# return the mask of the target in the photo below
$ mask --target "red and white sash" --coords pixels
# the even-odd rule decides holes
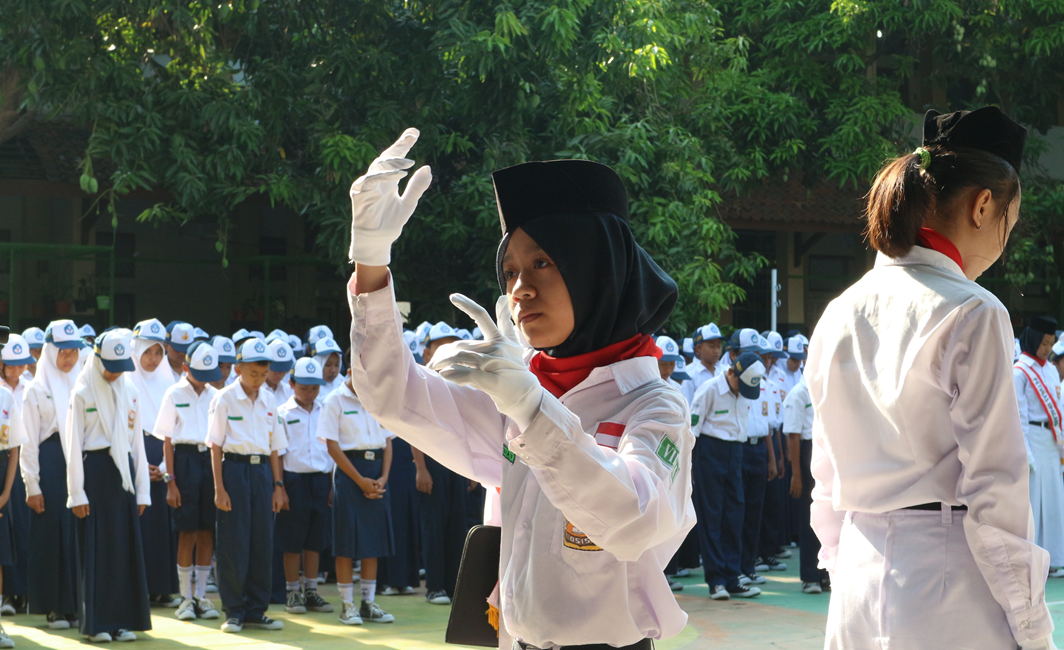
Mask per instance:
[[[1014,367],[1023,373],[1034,390],[1044,410],[1048,416],[1048,421],[1054,440],[1059,446],[1062,442],[1057,434],[1060,432],[1064,416],[1052,392],[1047,387],[1040,369],[1035,367],[1038,361],[1024,353],[1017,362]],[[1027,417],[1024,413],[1021,417]]]

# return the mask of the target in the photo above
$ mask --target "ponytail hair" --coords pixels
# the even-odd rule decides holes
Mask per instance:
[[[890,161],[879,171],[867,196],[865,236],[874,249],[892,258],[898,258],[908,254],[917,241],[918,234],[926,219],[953,219],[948,208],[967,188],[984,188],[990,190],[995,200],[1004,207],[998,221],[1004,217],[1009,206],[1019,193],[1020,183],[1016,170],[1004,159],[981,149],[932,145]]]

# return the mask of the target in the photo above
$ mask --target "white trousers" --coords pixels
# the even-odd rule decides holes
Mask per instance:
[[[1034,461],[1034,471],[1030,477],[1030,498],[1035,527],[1035,535],[1034,542],[1050,553],[1050,566],[1057,567],[1064,566],[1064,480],[1061,475],[1060,454],[1053,439],[1052,432],[1047,428],[1030,425],[1028,434]]]
[[[832,586],[825,643],[825,650],[1013,650],[1017,647],[1002,607],[995,601],[969,549],[963,526],[964,510],[945,515],[938,511],[901,510],[883,514],[849,513],[841,533]]]

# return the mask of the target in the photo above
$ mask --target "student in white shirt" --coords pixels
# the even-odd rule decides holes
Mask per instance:
[[[207,445],[211,448],[212,472],[214,483],[217,530],[216,548],[219,591],[227,618],[221,628],[223,632],[238,633],[245,627],[270,630],[283,630],[283,623],[266,617],[271,589],[272,571],[273,513],[278,513],[287,502],[278,452],[287,447],[286,436],[271,393],[263,389],[271,359],[264,342],[255,337],[245,341],[238,351],[236,369],[238,380],[213,396],[208,417]]]
[[[334,515],[333,552],[336,557],[337,577],[343,603],[340,619],[343,624],[357,625],[363,622],[391,623],[395,617],[383,611],[375,601],[378,559],[395,554],[395,543],[388,483],[392,462],[392,436],[369,415],[353,391],[349,380],[326,398],[319,426],[318,434],[336,463],[334,482]],[[353,601],[352,566],[355,559],[361,560],[361,603],[356,607]]]
[[[320,391],[326,396],[341,386],[345,382],[345,377],[340,375],[342,351],[334,339],[330,337],[318,340],[314,345],[313,352],[313,357],[323,370],[323,376],[325,383]]]
[[[97,339],[94,352],[81,372],[71,396],[63,442],[67,465],[68,506],[77,518],[79,590],[81,597],[80,633],[92,642],[132,641],[137,638],[134,631],[151,630],[150,606],[139,517],[150,502],[150,479],[144,447],[138,391],[125,373],[133,371],[131,331],[123,329],[108,331]]]
[[[802,592],[809,594],[819,594],[831,584],[827,571],[818,568],[820,544],[809,523],[809,516],[814,484],[811,472],[812,442],[814,411],[804,377],[788,394],[783,404],[784,411],[783,432],[787,437],[788,457],[791,468],[790,496],[799,500],[798,515],[800,577],[802,581]]]
[[[16,524],[20,522],[13,516],[15,505],[12,501],[18,468],[19,448],[25,441],[25,435],[12,392],[5,388],[0,390],[0,478],[3,482],[0,494],[0,567],[5,566],[15,568],[18,550]],[[4,358],[3,371],[6,378],[10,367],[13,382],[20,379],[19,365],[24,367],[32,362],[25,339],[16,334],[10,336],[0,353]],[[4,589],[3,578],[7,578],[7,593],[12,594],[15,571],[0,573],[0,594]],[[0,648],[12,648],[16,645],[0,624]],[[4,602],[11,609],[3,613],[12,614],[16,613],[8,600]]]
[[[44,331],[36,327],[29,327],[22,334],[23,338],[27,341],[30,349],[30,354],[35,360],[39,361],[41,357],[45,340],[45,335]],[[26,382],[31,381],[36,371],[36,365],[32,365],[27,368],[29,375]]]
[[[26,501],[31,510],[29,531],[28,590],[29,613],[46,615],[49,629],[66,629],[78,624],[77,575],[76,571],[77,549],[75,518],[67,506],[67,469],[62,440],[66,435],[69,404],[76,380],[80,349],[84,346],[72,320],[60,320],[50,323],[45,334],[46,340],[34,379],[25,389],[21,413],[27,437],[20,449],[20,466],[27,493]]]
[[[718,327],[714,322],[696,329],[693,341],[694,361],[688,365],[687,372],[691,379],[683,385],[682,391],[687,401],[691,405],[695,393],[701,385],[718,374],[716,369],[722,353],[723,338]]]
[[[151,503],[140,518],[149,593],[154,606],[174,608],[180,606],[181,600],[172,595],[179,590],[177,571],[177,532],[174,528],[170,508],[167,504],[167,486],[163,480],[164,438],[153,432],[164,394],[175,382],[173,374],[165,363],[165,327],[156,318],[139,322],[134,328],[132,343],[133,347],[132,358],[135,369],[129,376],[138,393],[145,452],[151,480]]]
[[[271,342],[267,344],[268,353],[271,358],[269,371],[263,389],[271,392],[278,407],[288,401],[293,393],[289,380],[289,373],[294,365],[295,358],[286,340],[276,338]]]
[[[18,450],[9,461],[14,468],[14,478],[9,501],[10,517],[15,543],[15,562],[8,574],[0,614],[14,614],[18,611],[25,611],[27,588],[29,549],[28,529],[31,511],[26,502],[26,488],[19,467]],[[21,414],[23,398],[26,387],[32,380],[32,375],[27,369],[35,366],[38,360],[32,355],[27,341],[19,334],[10,334],[8,342],[0,349],[0,388],[9,391],[13,397],[10,412],[11,437],[23,441],[26,437]]]
[[[1013,374],[1021,424],[1024,436],[1030,473],[1029,487],[1035,532],[1034,542],[1049,552],[1051,565],[1049,577],[1064,577],[1064,483],[1061,479],[1061,450],[1064,445],[1064,415],[1059,394],[1060,383],[1055,367],[1047,362],[1056,338],[1056,320],[1047,316],[1035,316],[1020,335],[1021,355],[1014,365]]]
[[[816,481],[810,521],[821,542],[821,566],[833,573],[825,649],[868,647],[871,639],[891,648],[1052,648],[1053,621],[1044,598],[1049,556],[1030,539],[1029,472],[1012,378],[1013,331],[1007,311],[997,298],[974,281],[998,259],[1020,212],[1019,172],[1026,131],[993,106],[943,115],[931,110],[925,117],[923,146],[886,164],[873,185],[867,206],[868,240],[879,252],[875,268],[828,306],[814,333],[805,372],[814,410],[812,474]]]
[[[160,367],[164,370],[169,369],[172,376],[172,381],[175,382],[180,379],[185,358],[188,348],[195,340],[195,327],[188,323],[180,321],[173,321],[166,326],[167,333],[165,342],[166,364]]]
[[[220,615],[206,595],[208,579],[211,570],[216,514],[210,454],[206,445],[210,404],[218,390],[209,384],[221,377],[217,351],[210,345],[197,341],[187,349],[183,377],[166,391],[162,399],[154,433],[164,439],[165,464],[169,470],[164,477],[167,491],[166,502],[173,511],[173,517],[178,536],[177,570],[182,601],[175,614],[178,620],[217,619]]]
[[[325,444],[320,441],[317,434],[322,411],[318,393],[324,383],[321,368],[312,358],[303,357],[292,367],[288,383],[293,396],[277,408],[285,428],[288,445],[282,456],[284,483],[290,506],[277,514],[275,525],[277,539],[283,553],[287,594],[286,609],[287,613],[331,612],[335,609],[317,593],[320,554],[327,549],[330,518],[331,475],[334,465]],[[299,573],[301,565],[305,574],[301,581]]]
[[[219,390],[230,384],[235,376],[233,369],[235,364],[236,346],[232,340],[223,336],[215,336],[210,339],[210,344],[217,354],[218,358],[218,366],[222,379],[215,382],[210,382],[210,385]]]
[[[698,437],[695,447],[695,504],[699,514],[697,525],[706,579],[712,600],[726,600],[733,596],[743,598],[755,597],[762,592],[759,588],[741,580],[742,572],[741,563],[744,510],[744,487],[742,479],[743,445],[747,443],[751,404],[760,397],[760,384],[765,372],[764,364],[754,352],[745,352],[738,356],[732,366],[700,387],[691,406],[692,430]]]
[[[615,647],[650,648],[653,638],[668,638],[680,632],[687,621],[661,572],[693,524],[689,477],[692,440],[688,408],[680,393],[660,380],[652,336],[674,307],[678,288],[636,243],[627,223],[627,200],[620,176],[604,165],[582,160],[527,163],[493,173],[503,230],[496,271],[507,299],[497,302],[495,320],[467,297],[455,295],[451,301],[473,317],[485,340],[455,342],[436,351],[430,369],[417,366],[404,343],[389,272],[390,249],[431,178],[425,167],[413,175],[402,198],[397,185],[410,161],[403,158],[418,136],[410,129],[352,185],[354,277],[348,287],[352,312],[352,384],[367,409],[387,428],[462,475],[501,490],[500,644],[509,636],[538,648],[603,642]],[[511,317],[529,344],[542,350],[535,355],[520,346]]]
[[[1064,383],[1064,342],[1058,341],[1053,347],[1048,359],[1048,363],[1052,366],[1056,373],[1057,377],[1062,379],[1056,383],[1056,394],[1059,404],[1063,397],[1062,392],[1062,383]]]

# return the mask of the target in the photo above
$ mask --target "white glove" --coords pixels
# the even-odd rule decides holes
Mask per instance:
[[[427,166],[421,166],[408,181],[405,193],[401,197],[398,192],[399,181],[408,174],[406,170],[413,166],[415,161],[404,158],[420,136],[418,129],[410,128],[391,146],[372,162],[365,174],[354,181],[350,190],[352,206],[352,231],[350,257],[351,262],[371,266],[387,266],[390,262],[391,246],[399,237],[403,228],[413,213],[419,200],[432,181],[431,169]]]
[[[443,378],[458,384],[472,386],[484,392],[492,399],[500,413],[511,418],[523,432],[528,427],[538,412],[542,397],[542,388],[537,378],[529,370],[524,361],[524,350],[519,343],[511,319],[506,296],[501,296],[496,306],[497,325],[483,308],[463,294],[451,294],[452,303],[472,318],[485,336],[483,341],[458,341],[442,346],[434,353],[428,368],[438,372]]]

